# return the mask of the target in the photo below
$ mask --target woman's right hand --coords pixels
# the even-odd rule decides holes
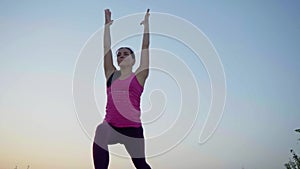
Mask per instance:
[[[111,25],[113,21],[112,19],[111,21],[111,13],[109,9],[105,9],[104,13],[105,11],[105,25]]]

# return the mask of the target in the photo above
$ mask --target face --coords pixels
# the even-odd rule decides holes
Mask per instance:
[[[133,66],[135,62],[135,59],[132,58],[130,50],[125,48],[123,48],[119,50],[117,54],[117,62],[120,67],[129,66]]]

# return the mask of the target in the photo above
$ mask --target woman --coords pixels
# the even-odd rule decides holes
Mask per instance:
[[[111,14],[110,10],[106,8],[105,13],[104,45],[104,69],[107,82],[107,96],[106,115],[104,121],[97,127],[93,147],[93,156],[95,169],[107,169],[109,164],[109,156],[108,145],[119,143],[124,145],[131,158],[134,165],[137,169],[151,169],[147,163],[145,157],[143,129],[140,118],[140,97],[143,91],[144,85],[149,73],[149,8],[146,13],[144,19],[141,23],[144,27],[141,57],[139,66],[135,72],[131,71],[135,61],[135,56],[133,51],[127,47],[122,47],[117,50],[117,63],[121,70],[117,70],[113,63],[111,47],[110,26],[112,25]]]

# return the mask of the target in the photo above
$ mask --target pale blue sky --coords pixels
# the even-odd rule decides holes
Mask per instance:
[[[283,168],[283,163],[288,161],[290,147],[300,152],[298,137],[293,130],[300,127],[300,92],[299,88],[300,76],[299,46],[300,42],[300,2],[295,0],[289,1],[185,1],[130,0],[126,1],[109,0],[101,1],[40,1],[36,0],[18,1],[1,0],[0,5],[0,92],[0,131],[1,135],[0,148],[0,163],[2,168],[26,167],[29,163],[32,168],[92,168],[91,142],[81,129],[74,111],[72,93],[72,79],[77,57],[81,48],[91,35],[103,25],[103,10],[110,7],[114,19],[127,15],[144,11],[149,7],[151,11],[167,13],[184,18],[199,28],[211,41],[217,50],[224,67],[227,83],[227,100],[222,121],[211,139],[204,145],[197,145],[200,129],[205,115],[200,115],[196,125],[188,137],[175,149],[161,156],[149,159],[150,164],[155,168],[185,168],[230,169],[234,168],[271,169]],[[208,77],[202,65],[189,53],[183,56],[185,49],[181,46],[173,46],[177,43],[154,35],[151,40],[151,47],[160,48],[179,54],[184,61],[188,64],[201,85],[200,92],[203,96],[203,109],[207,109],[209,101],[209,84]],[[132,167],[130,160],[112,156],[111,169]],[[149,92],[158,86],[159,81],[149,81],[144,96],[146,105]],[[104,84],[99,70],[96,81],[99,86],[96,91],[103,92]],[[137,37],[128,41],[139,41],[129,45],[138,50],[141,39]],[[149,127],[148,134],[154,133],[159,130]],[[154,79],[160,77],[154,71],[151,76]]]

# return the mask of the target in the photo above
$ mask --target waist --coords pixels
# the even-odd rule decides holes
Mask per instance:
[[[141,125],[141,121],[140,117],[141,115],[140,111],[136,110],[128,110],[126,111],[122,110],[118,111],[118,109],[114,107],[109,108],[108,106],[107,108],[105,117],[105,121],[116,127],[140,127]]]

